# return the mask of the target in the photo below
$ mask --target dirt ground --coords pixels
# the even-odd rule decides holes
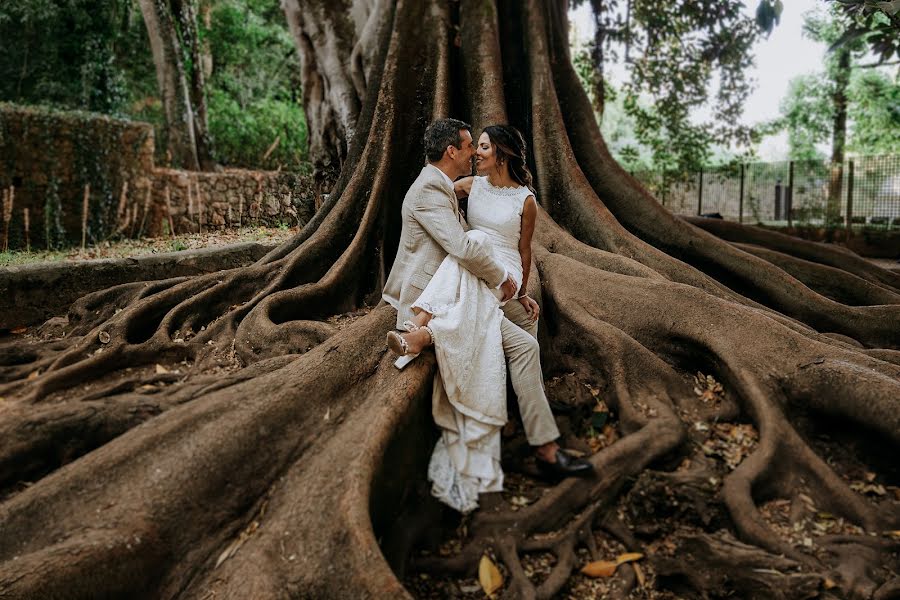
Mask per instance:
[[[72,261],[112,258],[122,258],[211,247],[246,242],[253,242],[276,245],[290,238],[298,232],[298,228],[253,226],[239,229],[234,228],[202,233],[182,234],[171,237],[124,239],[116,241],[105,241],[82,251],[80,247],[63,250],[22,252],[16,251],[0,252],[0,267],[13,266],[43,262]]]

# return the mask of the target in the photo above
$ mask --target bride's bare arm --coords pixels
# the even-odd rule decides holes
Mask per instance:
[[[454,190],[458,199],[465,198],[470,195],[471,188],[474,178],[473,176],[469,176],[460,179],[454,182]]]
[[[523,271],[522,283],[519,293],[523,294],[527,292],[527,284],[530,272],[532,253],[531,246],[532,238],[535,226],[537,211],[535,196],[529,196],[526,200],[523,207],[519,248],[522,264],[522,273]]]

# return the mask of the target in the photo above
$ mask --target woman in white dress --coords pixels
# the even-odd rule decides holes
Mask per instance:
[[[461,267],[453,257],[446,257],[419,298],[412,306],[417,316],[407,324],[408,333],[388,333],[388,346],[399,355],[416,354],[433,342],[441,375],[436,381],[432,413],[442,433],[431,457],[428,474],[434,496],[464,514],[477,507],[478,493],[503,490],[503,474],[500,464],[500,430],[506,422],[506,369],[500,329],[502,317],[501,294]],[[459,196],[469,195],[467,218],[472,230],[466,233],[492,247],[495,257],[515,281],[519,292],[510,302],[521,302],[532,319],[537,320],[539,308],[527,299],[526,290],[531,261],[531,242],[537,211],[531,176],[525,162],[525,142],[519,130],[505,124],[486,127],[479,139],[476,151],[477,177],[468,177],[454,183]]]

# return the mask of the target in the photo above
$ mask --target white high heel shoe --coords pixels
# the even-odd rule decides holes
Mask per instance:
[[[408,343],[401,334],[395,331],[391,331],[387,333],[386,339],[388,347],[393,353],[400,357],[393,364],[398,370],[402,370],[412,361],[419,356],[419,353],[410,354]],[[415,324],[411,321],[405,321],[402,326],[409,332],[417,331],[420,327]],[[420,329],[425,329],[428,333],[430,337],[430,344],[434,343],[433,332],[429,326],[424,326]]]

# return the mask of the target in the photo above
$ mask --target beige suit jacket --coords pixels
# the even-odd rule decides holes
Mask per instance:
[[[452,187],[437,168],[427,164],[407,192],[402,205],[402,225],[398,251],[383,291],[383,299],[398,310],[397,327],[414,316],[411,307],[447,255],[454,256],[463,267],[493,287],[500,286],[506,275],[506,269],[494,259],[491,249],[470,239],[465,233],[468,228],[458,209],[458,202]]]

